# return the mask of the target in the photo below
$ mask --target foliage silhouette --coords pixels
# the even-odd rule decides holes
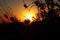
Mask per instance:
[[[28,19],[26,20],[24,20],[25,25],[26,24],[29,24],[30,22],[30,20]]]

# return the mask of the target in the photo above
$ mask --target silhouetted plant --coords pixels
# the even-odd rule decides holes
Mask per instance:
[[[28,19],[26,20],[24,20],[25,25],[26,24],[29,24],[30,22],[30,20]]]
[[[7,18],[8,20],[8,17],[5,13],[4,15],[6,19]]]
[[[12,23],[16,22],[17,24],[18,21],[16,17],[12,17],[9,19],[13,22]]]
[[[11,17],[10,19],[12,22],[16,22],[17,21],[13,18],[15,17]]]

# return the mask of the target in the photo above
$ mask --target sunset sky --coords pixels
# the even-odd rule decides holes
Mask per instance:
[[[8,8],[6,7],[11,7],[14,15],[13,16],[15,15],[18,19],[18,20],[22,20],[20,19],[24,20],[21,18],[24,18],[24,16],[27,16],[25,15],[31,12],[31,13],[34,17],[36,12],[37,13],[38,12],[36,6],[33,6],[30,12],[29,11],[28,9],[25,9],[23,5],[24,5],[23,1],[21,0],[0,0],[0,9],[3,9],[1,7],[5,8],[6,9]],[[28,5],[34,1],[31,0],[24,0],[27,5]],[[0,15],[5,14],[3,13],[5,12],[0,10]],[[54,0],[54,2],[58,2],[58,0]],[[44,3],[44,0],[43,1]]]

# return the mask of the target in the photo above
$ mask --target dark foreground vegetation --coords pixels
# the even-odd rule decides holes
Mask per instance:
[[[0,37],[3,39],[17,39],[15,38],[20,39],[24,39],[22,38],[26,39],[30,39],[31,40],[31,38],[37,39],[35,38],[44,39],[48,39],[48,33],[51,37],[54,36],[55,32],[59,33],[58,32],[60,27],[60,22],[59,20],[58,22],[59,18],[56,20],[51,20],[53,21],[49,20],[48,22],[44,21],[40,22],[41,21],[32,22],[31,24],[25,25],[25,24],[20,22],[16,23],[17,22],[13,23],[5,24],[0,24]],[[52,34],[52,35],[51,36],[51,34]],[[57,33],[57,35],[58,35],[58,34]]]
[[[60,16],[59,16],[60,15],[60,9],[59,8],[60,8],[60,5],[57,4],[57,3],[55,3],[51,0],[48,1],[48,0],[46,0],[46,3],[48,7],[48,12],[45,12],[45,10],[44,10],[45,8],[44,8],[45,6],[44,5],[43,6],[41,6],[43,3],[41,4],[40,3],[39,0],[38,1],[37,0],[33,2],[36,4],[36,6],[38,6],[38,8],[41,8],[43,10],[44,13],[40,13],[37,15],[37,20],[31,23],[31,24],[29,24],[30,22],[29,20],[25,20],[25,22],[23,23],[22,22],[18,22],[18,20],[15,18],[15,16],[14,17],[8,18],[8,16],[7,15],[4,15],[6,19],[10,19],[12,21],[12,23],[5,23],[2,18],[0,17],[1,20],[2,20],[3,24],[0,24],[0,37],[1,39],[16,39],[17,38],[17,39],[28,39],[28,40],[31,40],[33,37],[35,39],[39,38],[39,39],[48,39],[48,36],[50,36],[50,39],[54,37],[54,38],[56,37],[59,36],[59,32],[60,32]],[[48,17],[42,21],[38,21],[39,20],[38,18],[40,18],[40,16],[42,15],[42,18],[44,18],[44,17]],[[24,4],[24,7],[27,8],[28,6],[26,4]],[[56,5],[58,8],[56,10],[54,8]],[[49,4],[51,7],[49,8]],[[41,14],[41,15],[39,15],[39,14]],[[39,16],[38,15],[39,15]],[[48,35],[49,34],[49,35]]]
[[[25,24],[18,22],[20,23],[16,23],[6,24],[1,24],[0,27],[0,37],[7,39],[8,37],[8,39],[12,39],[13,37],[13,39],[18,38],[22,38],[27,39],[30,38],[28,39],[35,38],[33,39],[37,38],[41,38],[39,37],[47,39],[48,37],[48,25],[43,23],[37,22],[33,23],[29,25],[23,25]]]

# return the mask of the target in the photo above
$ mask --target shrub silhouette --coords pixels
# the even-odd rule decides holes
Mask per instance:
[[[10,19],[13,23],[16,22],[17,24],[18,20],[16,19],[15,18],[15,17],[11,17]]]
[[[30,20],[28,19],[26,20],[24,20],[25,25],[26,24],[29,24],[30,22]]]

